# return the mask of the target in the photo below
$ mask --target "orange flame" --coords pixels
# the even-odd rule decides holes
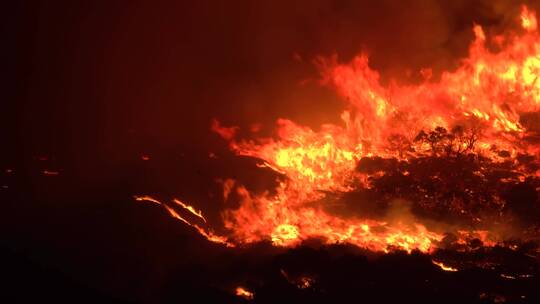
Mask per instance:
[[[403,158],[435,148],[412,140],[419,131],[441,127],[448,129],[465,125],[473,132],[454,143],[454,149],[461,153],[474,146],[484,155],[497,159],[497,152],[504,150],[513,153],[537,153],[538,147],[522,140],[527,131],[520,118],[520,114],[540,110],[540,82],[536,81],[540,73],[540,42],[536,29],[536,16],[524,6],[521,17],[524,34],[509,33],[503,50],[494,54],[486,48],[487,38],[482,28],[477,25],[473,28],[476,38],[470,48],[469,56],[456,71],[443,73],[439,81],[431,81],[429,76],[421,85],[400,85],[393,83],[384,87],[379,81],[379,74],[368,66],[368,57],[362,54],[348,64],[338,64],[336,59],[321,60],[322,71],[327,82],[335,86],[351,105],[341,116],[344,125],[323,125],[318,132],[285,119],[277,120],[277,138],[262,138],[252,141],[234,140],[236,128],[224,128],[214,121],[212,129],[230,142],[230,148],[240,155],[250,156],[263,160],[260,165],[285,175],[287,179],[280,182],[275,194],[264,193],[259,195],[250,194],[243,186],[236,187],[242,202],[238,210],[227,210],[224,214],[225,224],[232,232],[231,238],[237,242],[247,243],[269,238],[276,245],[290,246],[312,237],[323,237],[328,243],[345,242],[372,249],[385,251],[392,246],[409,251],[415,249],[427,251],[442,238],[441,234],[430,231],[421,224],[392,224],[370,220],[340,218],[329,214],[321,208],[313,206],[313,202],[323,200],[326,192],[344,192],[352,190],[363,179],[355,171],[359,158],[370,156],[393,157]]]
[[[448,266],[441,262],[439,262],[432,260],[432,263],[437,266],[441,268],[442,270],[450,272],[457,272],[458,270],[459,269]]]
[[[206,230],[200,226],[187,220],[187,219],[183,217],[174,209],[168,205],[161,202],[149,196],[135,196],[135,201],[145,201],[160,205],[164,207],[172,217],[173,217],[194,228],[201,235],[211,242],[223,244],[229,247],[233,247],[234,245],[228,242],[226,237],[223,237],[215,234],[210,230]],[[173,202],[194,215],[207,222],[200,211],[196,212],[193,207],[182,202],[174,198]]]
[[[241,286],[236,288],[235,293],[237,296],[242,297],[248,300],[252,300],[254,298],[254,294],[243,287],[242,288]]]
[[[537,27],[537,20],[534,12],[529,12],[528,8],[526,6],[522,6],[522,11],[520,16],[521,22],[522,27],[526,30],[529,31],[536,31]]]
[[[366,177],[356,171],[360,158],[373,156],[390,157],[406,161],[411,157],[432,153],[436,155],[443,153],[423,130],[449,130],[463,128],[450,143],[451,152],[458,154],[469,152],[474,148],[476,152],[495,161],[499,160],[501,150],[514,157],[519,153],[536,155],[539,146],[523,139],[530,133],[528,125],[521,118],[522,113],[532,113],[540,110],[540,38],[538,34],[536,16],[524,6],[520,18],[524,32],[520,34],[511,32],[493,39],[502,49],[494,54],[485,46],[490,42],[480,25],[472,27],[476,38],[470,46],[469,55],[455,71],[443,73],[438,81],[433,80],[430,69],[423,69],[424,82],[418,85],[381,84],[379,73],[369,67],[367,55],[359,55],[349,63],[338,63],[336,58],[319,60],[322,73],[327,84],[334,86],[349,104],[341,116],[342,125],[324,124],[316,131],[286,119],[277,120],[277,137],[251,140],[236,140],[239,127],[224,127],[215,119],[210,128],[230,143],[230,149],[239,155],[254,157],[261,160],[260,167],[266,167],[282,175],[275,190],[257,194],[231,180],[223,182],[225,201],[234,190],[240,199],[240,208],[223,212],[224,225],[230,232],[228,238],[218,237],[184,219],[170,207],[147,197],[138,198],[163,205],[171,215],[193,227],[210,240],[226,244],[243,244],[267,240],[278,246],[294,246],[310,238],[319,238],[328,243],[349,243],[376,251],[386,251],[396,248],[408,251],[417,250],[428,252],[444,237],[442,233],[430,230],[420,223],[413,221],[381,221],[359,218],[344,218],[328,213],[320,203],[328,199],[327,193],[349,192],[360,185],[369,187]],[[177,205],[206,222],[201,212],[179,201],[174,201]],[[495,244],[485,233],[476,231],[468,234],[480,238],[485,245],[491,246]],[[454,269],[434,261],[443,270],[454,271]],[[426,141],[414,141],[416,134],[426,137]],[[528,173],[520,171],[522,179]],[[251,128],[255,134],[260,128]]]

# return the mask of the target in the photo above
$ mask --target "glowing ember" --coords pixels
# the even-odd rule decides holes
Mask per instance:
[[[516,278],[515,276],[503,274],[500,274],[500,277],[507,279],[515,280]]]
[[[201,219],[206,223],[206,220],[202,214],[202,212],[201,210],[197,211],[191,206],[184,203],[177,199],[174,199],[173,202],[180,206]]]
[[[170,206],[155,199],[149,196],[135,196],[135,201],[144,201],[149,202],[163,206],[168,212],[171,216],[196,229],[197,232],[203,236],[208,240],[212,242],[219,243],[223,244],[230,247],[234,246],[233,244],[229,243],[225,237],[219,236],[215,234],[210,230],[206,230],[197,224],[191,222],[184,217],[183,217],[174,209]],[[207,222],[200,211],[197,212],[193,207],[182,202],[174,198],[174,203],[194,215]]]
[[[448,266],[441,262],[439,262],[432,260],[432,262],[435,266],[436,265],[442,269],[442,270],[450,272],[455,272],[459,269]]]
[[[252,300],[254,298],[254,294],[243,287],[237,287],[235,291],[235,294],[240,297],[242,297],[248,300]]]
[[[287,281],[291,284],[295,285],[297,288],[302,289],[306,289],[312,287],[315,281],[314,279],[308,276],[301,276],[297,278],[291,278],[287,273],[285,270],[281,269],[280,272]]]

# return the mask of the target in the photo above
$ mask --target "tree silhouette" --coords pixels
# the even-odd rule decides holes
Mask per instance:
[[[368,189],[360,190],[371,192],[364,195],[375,199],[380,206],[388,206],[392,199],[404,199],[413,203],[413,211],[416,215],[449,222],[461,222],[472,224],[479,222],[483,218],[498,219],[502,221],[515,221],[537,225],[540,221],[540,197],[537,192],[540,187],[540,180],[535,173],[540,167],[540,162],[535,155],[519,154],[513,159],[508,151],[498,151],[498,155],[507,160],[493,160],[483,156],[474,149],[478,141],[480,129],[457,126],[448,131],[441,126],[429,131],[421,130],[411,143],[404,136],[394,135],[388,138],[389,146],[399,153],[399,158],[365,157],[359,161],[357,170],[370,176]],[[421,148],[429,147],[428,153],[422,153]]]

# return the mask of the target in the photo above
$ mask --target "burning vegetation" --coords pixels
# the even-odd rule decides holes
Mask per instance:
[[[367,55],[362,54],[344,64],[335,57],[317,59],[322,84],[336,89],[347,103],[339,125],[326,124],[315,130],[286,119],[279,119],[273,137],[260,137],[260,125],[246,132],[235,126],[225,126],[217,120],[212,121],[211,130],[223,138],[236,155],[255,159],[258,165],[252,170],[267,170],[274,176],[275,183],[264,191],[255,191],[229,177],[221,180],[223,201],[230,207],[222,211],[223,226],[208,223],[202,212],[178,199],[168,205],[146,195],[135,199],[160,204],[174,217],[193,227],[209,241],[239,248],[268,242],[277,247],[294,248],[315,242],[321,246],[349,245],[378,254],[427,254],[430,258],[422,265],[451,273],[480,268],[499,273],[500,278],[508,280],[525,280],[534,276],[539,253],[537,244],[540,226],[540,160],[538,156],[540,145],[540,40],[535,13],[523,5],[520,16],[515,17],[522,27],[490,38],[479,25],[472,28],[475,38],[469,49],[469,55],[456,70],[444,72],[439,79],[433,79],[428,68],[423,72],[424,78],[419,84],[405,85],[394,82],[382,85],[378,72],[370,68]],[[283,267],[279,272],[287,283],[304,292],[312,292],[321,286],[317,274],[299,271],[296,275]],[[248,287],[236,287],[233,293],[246,300],[257,299],[257,283]],[[530,259],[525,266],[506,267],[507,259]],[[485,293],[479,297],[497,302],[502,299],[496,294]],[[219,159],[219,155],[211,153],[212,159]]]
[[[211,129],[229,142],[230,149],[238,155],[257,159],[259,170],[271,170],[276,177],[275,187],[261,193],[254,192],[232,179],[222,180],[224,201],[236,200],[239,207],[222,211],[225,232],[222,237],[178,215],[171,206],[163,204],[172,215],[193,226],[207,239],[232,246],[270,240],[275,246],[294,246],[310,239],[319,239],[328,244],[349,243],[367,249],[386,252],[392,249],[430,251],[436,248],[477,242],[479,246],[492,246],[508,238],[535,239],[538,233],[540,174],[540,163],[537,156],[540,131],[536,121],[540,114],[540,85],[537,81],[540,69],[540,46],[535,14],[524,6],[516,21],[521,22],[521,29],[488,38],[480,26],[473,27],[475,39],[470,48],[469,55],[455,71],[444,72],[438,80],[431,79],[429,72],[422,83],[414,85],[381,84],[378,73],[369,67],[367,55],[359,55],[348,63],[339,63],[336,58],[318,58],[323,84],[334,87],[347,100],[347,109],[341,114],[342,125],[324,124],[316,131],[286,119],[279,119],[274,137],[256,137],[260,128],[255,129],[249,139],[238,139],[239,127],[226,127],[214,119]],[[191,213],[207,224],[201,212],[175,200],[173,205]],[[151,198],[137,198],[143,200],[161,203]]]

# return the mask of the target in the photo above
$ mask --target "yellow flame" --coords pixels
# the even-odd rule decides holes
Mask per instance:
[[[172,217],[177,219],[189,226],[193,227],[198,233],[204,237],[209,241],[222,244],[228,247],[234,247],[234,244],[228,242],[227,237],[217,235],[210,230],[206,230],[200,226],[187,220],[187,219],[183,217],[174,209],[168,205],[157,200],[149,196],[136,196],[133,198],[137,201],[145,201],[160,205],[169,213]],[[194,208],[174,198],[173,202],[175,203],[196,216],[206,221],[200,212],[196,212]]]
[[[432,260],[432,263],[437,266],[441,268],[442,270],[450,272],[457,272],[458,270],[459,269],[448,266],[441,262],[439,262]]]
[[[530,12],[526,6],[522,6],[522,11],[520,16],[521,20],[521,23],[522,27],[528,31],[536,31],[537,27],[537,23],[536,16],[534,12]]]
[[[252,300],[254,297],[254,293],[250,292],[250,291],[243,287],[240,286],[236,288],[235,293],[237,296],[242,297],[248,300]]]
[[[457,126],[470,126],[474,133],[471,138],[462,141],[452,138],[452,147],[463,151],[474,142],[475,151],[492,160],[500,160],[499,151],[509,151],[512,157],[521,154],[537,155],[540,147],[522,140],[527,134],[526,123],[520,120],[520,113],[540,112],[540,36],[537,32],[537,17],[524,6],[520,16],[521,25],[526,30],[519,34],[510,32],[501,39],[501,50],[495,53],[486,47],[486,34],[480,25],[475,25],[472,30],[476,37],[469,50],[469,54],[455,70],[443,73],[438,80],[428,79],[417,85],[381,84],[378,72],[369,67],[367,55],[359,55],[348,63],[339,63],[333,58],[322,63],[321,71],[325,78],[349,104],[341,116],[342,124],[326,124],[315,130],[286,119],[278,119],[275,137],[237,140],[238,127],[224,127],[216,119],[212,123],[211,129],[229,142],[230,149],[239,155],[260,159],[258,166],[270,169],[280,175],[276,188],[262,193],[255,193],[229,179],[223,183],[223,198],[228,201],[235,190],[240,201],[238,209],[227,209],[222,214],[225,228],[229,231],[227,238],[215,235],[209,230],[189,221],[170,206],[151,198],[141,199],[162,205],[172,216],[193,227],[207,239],[232,246],[267,240],[278,246],[294,246],[310,238],[322,239],[327,243],[349,243],[376,251],[387,251],[397,248],[410,252],[414,250],[430,252],[442,238],[441,231],[433,231],[415,220],[404,223],[350,217],[344,218],[328,212],[322,204],[330,199],[327,193],[337,194],[354,190],[359,185],[369,186],[369,178],[383,173],[364,174],[357,171],[358,161],[364,157],[396,158],[407,162],[409,156],[420,156],[430,152],[437,157],[443,155],[430,142],[413,140],[420,131],[433,130],[439,127],[449,130]],[[458,236],[464,245],[471,238],[479,238],[488,247],[496,242],[480,231],[467,231]],[[174,205],[207,223],[202,212],[179,200],[174,200]],[[453,271],[451,267],[433,261],[444,270]],[[251,131],[257,133],[258,127]]]

